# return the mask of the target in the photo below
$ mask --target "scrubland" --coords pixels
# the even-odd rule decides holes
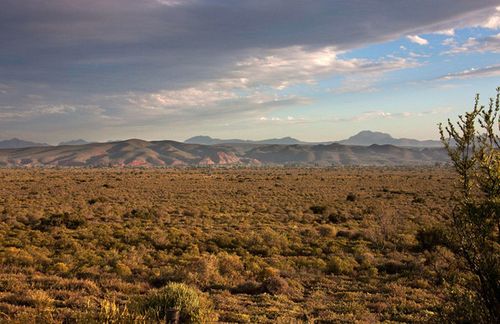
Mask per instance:
[[[0,321],[25,323],[34,322],[148,322],[153,318],[144,312],[160,289],[174,282],[184,283],[196,291],[208,314],[201,320],[228,322],[324,322],[419,322],[435,320],[446,304],[444,277],[449,273],[446,251],[435,248],[432,243],[440,234],[429,230],[449,215],[455,174],[445,167],[423,168],[362,168],[128,169],[0,169]]]

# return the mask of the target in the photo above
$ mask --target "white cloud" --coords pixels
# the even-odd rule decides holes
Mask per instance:
[[[453,28],[448,29],[442,30],[435,32],[435,34],[447,36],[454,36],[455,34],[455,29]]]
[[[500,53],[500,33],[495,35],[482,38],[477,38],[471,37],[467,39],[464,43],[458,44],[455,40],[451,40],[445,43],[452,48],[442,54],[456,54],[478,52],[482,53],[486,52],[495,53]]]
[[[490,16],[484,24],[480,25],[482,27],[492,29],[500,29],[500,6],[498,7],[496,7],[496,12],[491,16]]]
[[[0,118],[6,120],[19,120],[25,118],[44,116],[69,114],[74,113],[78,111],[83,111],[87,113],[99,113],[103,111],[100,107],[88,105],[82,106],[67,105],[63,104],[57,105],[42,104],[40,105],[35,105],[21,109],[17,107],[11,106],[0,106]]]
[[[296,84],[314,84],[319,79],[334,75],[345,77],[343,86],[347,86],[344,90],[348,88],[348,84],[353,78],[358,85],[361,79],[365,85],[369,81],[374,84],[386,72],[419,66],[416,61],[398,57],[389,57],[377,60],[359,59],[343,59],[338,56],[343,52],[337,52],[331,47],[314,50],[307,50],[302,47],[296,46],[293,47],[273,50],[264,55],[253,57],[238,63],[237,72],[247,80],[247,85],[256,87],[267,86],[280,90]]]
[[[307,123],[308,121],[304,118],[300,117],[288,116],[285,118],[273,116],[263,116],[257,119],[261,122],[279,123],[282,124],[296,124]]]
[[[285,48],[269,50],[259,55],[252,55],[238,62],[220,78],[209,81],[196,83],[186,87],[173,90],[162,90],[151,93],[128,93],[120,99],[129,105],[141,109],[143,114],[154,115],[167,115],[180,112],[205,108],[211,108],[223,105],[244,106],[252,105],[254,107],[274,105],[283,101],[292,98],[283,94],[282,90],[297,84],[312,85],[322,78],[334,75],[348,76],[339,90],[341,92],[366,90],[379,80],[382,75],[386,72],[418,66],[417,62],[407,59],[395,57],[391,57],[378,60],[358,59],[342,59],[338,57],[338,53],[334,48],[330,47],[315,49],[306,49],[300,46],[294,46]]]
[[[196,0],[153,0],[158,4],[170,7],[174,7],[192,4],[196,3]]]
[[[339,118],[333,120],[339,122],[361,122],[369,120],[378,119],[388,119],[407,118],[422,117],[430,115],[446,114],[453,110],[449,107],[439,107],[429,110],[416,112],[414,111],[392,112],[381,110],[367,111],[357,115],[351,117],[345,118]]]
[[[453,46],[457,45],[457,43],[454,38],[447,38],[443,40],[441,44],[444,46]]]
[[[407,37],[410,41],[419,45],[427,45],[429,44],[428,40],[425,39],[417,35],[408,35]]]
[[[493,77],[500,76],[500,65],[494,65],[496,66],[491,66],[483,68],[473,68],[463,71],[455,73],[451,73],[447,75],[441,77],[438,79],[444,80],[465,79],[476,78]]]
[[[0,83],[0,94],[7,94],[11,88],[11,87],[6,84],[2,83]]]

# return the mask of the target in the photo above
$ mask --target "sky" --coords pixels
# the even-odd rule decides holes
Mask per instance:
[[[341,140],[363,130],[383,131],[399,138],[438,139],[437,124],[472,108],[475,93],[480,93],[484,103],[495,94],[495,88],[500,86],[500,4],[498,0],[239,0],[0,0],[0,140],[15,137],[54,144],[62,141],[82,138],[93,142],[134,138],[183,140],[196,134],[222,138],[263,139],[289,136],[308,141]]]

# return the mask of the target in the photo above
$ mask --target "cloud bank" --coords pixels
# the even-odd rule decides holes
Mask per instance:
[[[342,85],[330,92],[373,91],[376,87],[375,83],[386,73],[418,66],[418,62],[410,58],[394,57],[370,58],[346,58],[344,53],[368,45],[408,36],[409,41],[425,46],[429,42],[421,34],[434,32],[453,36],[455,27],[481,25],[488,28],[498,28],[497,0],[433,0],[411,1],[389,0],[343,1],[321,0],[308,1],[294,0],[215,1],[203,0],[88,0],[84,1],[64,0],[2,0],[0,15],[0,117],[0,126],[10,130],[16,127],[15,120],[28,128],[28,120],[50,115],[56,123],[65,122],[76,127],[84,125],[131,126],[153,119],[176,122],[183,118],[192,120],[238,114],[258,116],[277,107],[311,103],[303,95],[286,92],[291,88],[306,85],[313,86],[323,79],[338,76],[343,78]],[[472,40],[470,44],[455,45],[449,52],[472,49],[498,51],[498,36]],[[49,121],[40,121],[36,127],[47,127]],[[76,122],[67,116],[81,118]],[[77,107],[72,109],[51,107]]]

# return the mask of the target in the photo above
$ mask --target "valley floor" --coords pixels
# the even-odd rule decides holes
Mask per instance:
[[[384,322],[419,322],[433,319],[443,301],[443,289],[435,266],[429,266],[428,259],[437,257],[420,248],[416,235],[419,229],[430,227],[449,213],[454,177],[450,169],[436,168],[347,168],[332,169],[282,168],[242,169],[68,169],[0,170],[0,322],[50,322],[101,320],[105,305],[111,304],[122,310],[141,296],[170,282],[183,282],[201,290],[211,302],[219,321],[234,322]]]

